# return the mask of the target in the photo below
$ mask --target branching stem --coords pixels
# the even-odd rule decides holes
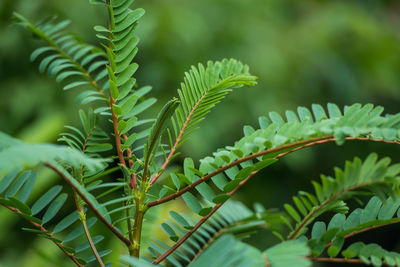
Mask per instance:
[[[309,257],[310,260],[320,262],[327,262],[342,263],[346,263],[361,264],[365,264],[365,262],[360,259],[354,259],[338,258],[320,257]]]
[[[389,222],[384,224],[378,225],[373,225],[348,234],[343,237],[345,239],[349,238],[362,233],[372,230],[377,229],[382,227],[387,226],[394,224],[400,223],[400,219],[398,220]],[[334,242],[330,242],[326,244],[325,247],[326,248],[330,247],[333,243]]]
[[[175,153],[177,148],[180,143],[183,136],[183,134],[187,127],[190,121],[190,120],[197,109],[198,106],[207,94],[206,92],[196,103],[193,107],[188,116],[182,127],[180,132],[168,156],[162,166],[159,172],[151,179],[150,184],[154,184],[157,180],[160,177],[167,167],[172,158]]]
[[[226,201],[223,202],[218,204],[214,206],[210,213],[205,216],[189,231],[183,236],[172,246],[152,263],[154,264],[158,264],[165,259],[179,247],[192,235],[214,214]],[[232,191],[228,193],[228,195],[232,195],[240,188],[258,172],[259,171],[254,171],[244,180]]]
[[[80,64],[72,57],[68,55],[58,46],[56,42],[55,42],[50,38],[43,32],[33,24],[29,22],[29,23],[28,27],[36,34],[46,42],[52,47],[63,57],[67,59],[73,63],[75,68],[82,72],[86,78],[91,84],[100,94],[104,95],[104,92],[102,88],[98,85],[96,81],[84,67]]]
[[[97,218],[117,237],[124,243],[129,247],[131,245],[131,241],[126,238],[114,227],[105,219],[93,205],[89,199],[70,181],[69,180],[58,168],[53,165],[49,163],[45,163],[45,167],[46,166],[53,170],[66,182],[67,182],[82,199],[94,213]]]
[[[329,204],[333,201],[338,198],[342,195],[353,190],[355,190],[362,187],[379,183],[381,183],[381,181],[372,181],[370,182],[362,183],[345,189],[332,196],[328,199],[323,202],[318,206],[302,220],[298,227],[297,226],[293,232],[292,232],[288,238],[288,240],[291,240],[297,238],[297,234],[299,233],[301,229],[305,227],[313,217],[314,216],[324,207]]]
[[[83,267],[83,265],[75,258],[74,254],[71,253],[65,250],[62,244],[62,243],[55,241],[54,235],[50,233],[48,233],[47,229],[40,225],[35,222],[29,220],[25,217],[22,217],[25,219],[35,227],[39,230],[45,232],[47,232],[43,234],[54,239],[51,239],[54,244],[61,249],[63,253],[67,255],[77,266]],[[22,212],[16,208],[4,204],[0,204],[2,205],[8,209],[16,213],[21,214],[22,214]]]
[[[116,148],[118,155],[120,163],[126,167],[127,167],[123,153],[121,146],[121,137],[118,128],[118,120],[117,116],[114,111],[113,105],[115,104],[115,101],[110,92],[110,105],[112,116],[113,127],[115,138]]]
[[[148,203],[147,206],[150,207],[162,204],[178,197],[190,190],[194,188],[198,185],[210,179],[216,175],[226,170],[246,161],[251,160],[258,157],[269,154],[274,153],[288,149],[293,148],[292,150],[279,154],[274,158],[279,158],[298,150],[318,144],[321,144],[335,141],[336,139],[331,135],[328,136],[318,137],[305,140],[299,141],[284,145],[271,149],[258,152],[236,160],[231,163],[219,168],[211,173],[204,176],[197,180],[191,184],[181,189],[177,192],[155,201]],[[394,144],[400,144],[400,142],[396,141],[389,141],[377,139],[357,137],[347,137],[346,140],[372,141],[376,142],[380,142]]]

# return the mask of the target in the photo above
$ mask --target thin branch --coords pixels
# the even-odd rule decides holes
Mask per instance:
[[[83,267],[83,265],[79,263],[79,261],[75,258],[74,254],[73,254],[69,252],[64,249],[61,242],[59,242],[55,241],[54,235],[50,233],[49,234],[46,228],[45,228],[41,225],[26,218],[27,217],[21,216],[39,230],[47,233],[44,233],[44,235],[52,239],[49,239],[62,250],[64,254],[65,254],[78,266]],[[2,205],[13,212],[20,214],[24,214],[18,209],[4,204],[0,204]]]
[[[74,64],[75,68],[84,73],[84,75],[92,85],[100,94],[104,95],[104,92],[102,88],[98,85],[96,81],[85,68],[72,57],[67,54],[58,46],[56,42],[55,42],[50,38],[42,31],[34,25],[34,24],[27,20],[29,24],[28,26],[33,32],[39,36],[59,53],[62,57],[66,58],[72,62]]]
[[[318,137],[300,141],[284,145],[271,149],[258,152],[236,160],[231,163],[219,168],[213,172],[202,177],[191,184],[181,189],[175,193],[155,201],[147,203],[147,206],[150,207],[158,205],[169,201],[176,198],[189,191],[198,185],[210,179],[216,175],[232,167],[249,160],[265,155],[281,151],[282,150],[289,149],[294,147],[295,148],[287,152],[282,153],[275,157],[277,159],[298,150],[318,144],[321,144],[335,141],[336,139],[331,135],[328,136]],[[400,142],[396,141],[390,141],[378,139],[355,137],[348,137],[344,139],[351,141],[353,140],[364,141],[370,141],[387,143],[392,144],[400,144]]]
[[[183,236],[172,246],[152,263],[154,264],[158,264],[165,259],[179,247],[194,233],[216,212],[226,201],[223,202],[218,204],[214,206],[210,213],[205,216],[189,231]],[[227,195],[232,195],[240,188],[258,172],[259,171],[254,171],[233,190]]]
[[[327,262],[342,263],[346,263],[361,264],[365,264],[365,262],[360,259],[354,259],[338,258],[320,257],[310,257],[307,259],[313,260],[311,261],[322,262]]]
[[[64,175],[58,168],[53,165],[49,163],[45,163],[45,165],[53,170],[71,186],[77,193],[88,206],[94,213],[99,220],[116,236],[123,242],[128,246],[132,245],[131,244],[131,241],[126,238],[102,216],[99,212],[93,205],[89,199]]]
[[[292,232],[288,238],[288,240],[291,240],[297,237],[297,235],[302,228],[305,227],[308,223],[313,217],[316,214],[324,207],[342,195],[348,192],[362,187],[371,185],[379,183],[381,183],[381,181],[370,181],[372,182],[368,182],[355,185],[356,186],[349,187],[337,193],[326,200],[319,205],[310,213],[305,217],[296,229]]]
[[[86,222],[86,216],[85,212],[81,207],[79,203],[78,197],[76,192],[74,192],[75,204],[80,217],[80,220],[84,229],[84,231],[91,249],[97,261],[101,267],[105,267],[104,263],[103,263],[101,258],[99,254],[98,253],[97,249],[94,244]]]
[[[188,116],[182,127],[180,132],[168,156],[162,166],[159,172],[151,179],[150,184],[153,185],[162,174],[164,172],[176,151],[177,148],[183,136],[183,134],[186,129],[188,125],[190,120],[192,117],[198,106],[206,95],[207,95],[207,91],[196,103],[193,107]]]
[[[87,226],[86,220],[84,220],[83,219],[82,224],[84,228],[84,231],[90,246],[93,253],[98,263],[101,267],[105,267],[104,263],[103,263],[101,258],[94,244],[90,234],[89,230]]]
[[[121,146],[121,137],[118,128],[118,119],[114,111],[113,105],[115,104],[115,101],[110,92],[110,105],[112,116],[113,127],[115,138],[116,148],[118,155],[120,163],[127,167],[123,153]]]
[[[373,225],[369,227],[364,228],[357,231],[355,231],[344,236],[343,238],[346,239],[362,233],[372,230],[377,229],[382,227],[391,225],[395,224],[400,223],[400,219],[398,220],[389,222],[384,224],[378,225]],[[332,245],[333,243],[334,242],[330,242],[326,244],[325,247],[326,248]]]

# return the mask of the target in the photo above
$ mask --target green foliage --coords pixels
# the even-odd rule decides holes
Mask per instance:
[[[23,228],[24,231],[31,232],[36,234],[51,241],[59,247],[68,255],[73,255],[78,263],[83,264],[87,264],[95,260],[88,252],[89,246],[88,242],[83,238],[84,232],[82,225],[78,223],[79,215],[77,210],[64,217],[56,216],[69,200],[67,193],[61,193],[64,187],[57,185],[52,187],[39,198],[30,206],[28,202],[37,178],[37,173],[29,171],[22,172],[14,171],[1,178],[0,187],[0,204],[23,218],[30,223],[30,228]],[[87,226],[89,229],[95,225],[97,219],[93,217],[87,220]],[[98,243],[104,239],[104,236],[99,236],[94,237],[95,243]],[[104,257],[109,254],[112,250],[107,250],[102,252]],[[52,230],[48,228],[49,224]]]
[[[327,252],[329,256],[336,257],[342,249],[344,243],[344,239],[357,233],[368,230],[372,227],[377,227],[399,222],[400,218],[400,199],[393,200],[392,198],[385,199],[383,203],[378,197],[372,197],[366,205],[364,209],[357,208],[347,216],[339,213],[335,214],[329,222],[327,227],[324,222],[315,222],[312,231],[311,239],[309,240],[309,244],[312,250],[313,256],[320,256],[329,243],[329,247]],[[348,253],[343,250],[342,255],[347,257]],[[357,256],[358,255],[354,255],[349,258]]]
[[[400,254],[395,252],[390,252],[384,249],[380,246],[376,244],[372,243],[367,245],[361,242],[354,243],[345,250],[342,253],[345,258],[350,258],[359,257],[364,263],[369,265],[380,266],[384,263],[389,266],[400,266]]]
[[[82,164],[89,172],[94,172],[105,167],[106,161],[105,159],[93,159],[86,156],[81,151],[64,146],[49,144],[26,144],[5,134],[0,131],[0,158],[2,159],[0,165],[0,174],[3,175],[16,169],[21,168],[32,168],[41,163],[50,162],[54,161],[74,167],[81,167]]]
[[[206,68],[200,63],[197,68],[192,66],[190,71],[185,73],[184,81],[181,85],[181,89],[178,89],[178,94],[180,98],[181,104],[176,111],[173,120],[173,129],[175,136],[175,145],[176,147],[184,141],[190,133],[196,130],[195,126],[205,119],[205,115],[209,113],[211,109],[223,99],[232,89],[241,87],[245,85],[255,85],[256,77],[249,74],[249,67],[234,59],[229,60],[225,59],[220,62],[208,62]]]
[[[100,84],[104,83],[107,72],[105,68],[106,60],[106,54],[101,49],[85,43],[79,39],[76,35],[68,33],[64,30],[71,22],[67,20],[57,22],[53,19],[35,24],[32,23],[18,13],[14,13],[14,19],[21,25],[46,42],[46,46],[40,47],[33,51],[30,58],[32,62],[41,57],[39,68],[40,73],[47,71],[48,75],[55,78],[57,82],[61,82],[68,78],[69,82],[62,89],[67,90],[77,87],[84,87],[86,88],[77,99],[80,103],[85,104],[95,101],[100,101],[104,103],[108,99],[104,97],[103,88]]]
[[[97,116],[94,114],[93,109],[89,109],[88,115],[82,109],[79,112],[83,132],[80,130],[72,126],[66,126],[64,127],[71,131],[60,133],[61,137],[57,141],[62,141],[66,143],[70,146],[77,149],[83,151],[87,156],[94,157],[101,157],[96,153],[107,151],[114,147],[109,143],[104,142],[110,140],[106,132],[103,131],[97,124]]]
[[[195,234],[187,239],[183,244],[181,249],[175,250],[173,254],[166,259],[174,266],[181,266],[182,263],[190,264],[194,259],[201,258],[200,262],[194,261],[196,266],[205,266],[204,261],[211,258],[201,253],[207,248],[214,245],[214,241],[224,235],[231,235],[241,239],[246,239],[256,233],[257,229],[266,228],[277,229],[283,222],[280,218],[282,214],[269,210],[265,210],[262,206],[258,206],[258,212],[252,211],[240,202],[230,200],[213,214],[208,220],[197,229]],[[169,214],[172,220],[168,219],[161,226],[162,230],[168,235],[170,240],[176,242],[195,227],[197,218],[188,215],[170,211]],[[149,244],[148,250],[153,260],[164,253],[170,246],[157,239],[153,239]],[[236,264],[242,259],[239,257],[231,264]],[[237,250],[233,247],[234,251],[226,251],[227,255]],[[222,258],[220,262],[225,262]],[[210,253],[219,253],[215,251]]]
[[[297,241],[286,241],[279,244],[266,250],[265,253],[267,257],[268,263],[272,266],[278,266],[276,267],[285,266],[298,266],[302,267],[311,266],[311,262],[305,258],[309,253],[309,248],[307,247],[305,242]]]
[[[335,167],[335,177],[328,177],[321,174],[321,183],[313,182],[315,194],[301,191],[293,199],[296,208],[289,204],[285,204],[285,209],[296,223],[295,227],[289,226],[293,230],[289,235],[292,240],[302,235],[307,229],[306,227],[322,214],[331,211],[338,213],[347,213],[349,209],[344,200],[355,197],[357,195],[364,194],[369,191],[382,199],[386,199],[386,195],[390,195],[395,198],[398,193],[400,178],[400,165],[396,164],[389,166],[390,162],[390,158],[384,158],[378,161],[377,154],[371,154],[362,162],[359,158],[355,158],[353,162],[347,162],[344,170]]]
[[[301,190],[293,199],[294,205],[284,204],[287,215],[257,205],[254,212],[238,202],[230,200],[233,194],[260,171],[277,162],[283,156],[309,146],[335,141],[337,145],[342,145],[348,140],[370,141],[400,144],[400,114],[383,115],[383,108],[379,106],[355,104],[340,109],[336,104],[328,104],[326,109],[319,105],[313,105],[311,110],[300,106],[296,112],[286,111],[286,120],[274,111],[259,119],[260,129],[244,126],[244,136],[232,145],[218,150],[211,156],[203,158],[197,168],[192,158],[185,158],[181,169],[172,171],[167,167],[178,154],[177,150],[198,127],[208,113],[234,89],[256,84],[256,77],[250,74],[248,66],[234,59],[227,59],[194,66],[186,73],[178,91],[179,100],[172,97],[154,119],[143,119],[142,115],[156,102],[155,98],[145,96],[152,90],[149,86],[140,87],[134,75],[140,66],[133,61],[137,53],[139,40],[136,31],[140,18],[145,14],[143,9],[129,9],[134,0],[90,0],[92,4],[105,6],[109,16],[107,26],[94,26],[97,36],[103,43],[101,49],[87,44],[74,35],[64,32],[70,21],[56,23],[53,19],[34,24],[17,13],[13,16],[22,25],[47,43],[32,53],[31,61],[40,58],[39,71],[46,72],[58,82],[67,81],[64,90],[79,87],[86,88],[78,97],[78,103],[94,105],[87,111],[79,110],[81,127],[68,126],[57,141],[66,142],[70,147],[50,144],[27,144],[0,132],[0,204],[28,221],[34,227],[23,229],[53,241],[78,267],[94,261],[101,266],[106,266],[103,261],[109,261],[108,254],[113,253],[117,262],[107,264],[123,264],[149,267],[148,263],[179,266],[309,266],[325,252],[332,259],[343,262],[356,256],[363,263],[398,265],[399,254],[387,251],[376,244],[355,243],[342,250],[347,238],[374,228],[399,222],[399,203],[400,164],[390,165],[390,158],[379,159],[374,152],[363,161],[356,157],[352,162],[347,161],[343,170],[336,168],[334,177],[321,175],[321,183],[313,181],[315,195]],[[150,208],[180,197],[193,213],[187,216],[174,208],[168,208],[170,218],[161,223],[161,228],[170,240],[152,239],[147,243],[148,254],[141,258],[143,224],[156,220],[146,220],[146,213]],[[30,197],[38,178],[39,165],[44,165],[57,173],[70,188],[64,192],[62,185],[55,185],[40,196]],[[245,239],[258,232],[261,228],[278,236],[283,241],[262,250],[245,243]],[[105,236],[92,236],[97,220],[125,246],[125,253],[117,246],[98,252],[98,244]],[[365,197],[371,197],[365,208],[351,209],[347,201]],[[77,210],[66,216],[60,212],[71,201]],[[322,214],[327,215],[334,213],[327,227],[324,221],[313,222]],[[111,123],[113,129],[111,133],[101,129],[99,120]],[[282,232],[281,224],[286,224],[291,229],[286,239]],[[163,144],[165,130],[169,138],[169,146]],[[113,136],[113,146],[109,142],[109,136]],[[307,229],[313,223],[311,234]]]

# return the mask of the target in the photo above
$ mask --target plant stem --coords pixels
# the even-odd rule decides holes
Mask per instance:
[[[320,257],[309,257],[310,260],[320,262],[327,262],[344,263],[362,264],[365,264],[365,262],[360,259],[354,259],[338,258]]]
[[[379,228],[390,225],[400,223],[400,219],[398,220],[389,222],[384,224],[378,225],[373,225],[359,230],[348,234],[343,237],[345,239],[349,238],[362,233]],[[325,245],[325,249],[326,248],[332,245],[334,243],[331,241]]]
[[[79,261],[75,258],[74,254],[71,253],[65,250],[62,244],[62,243],[55,241],[55,239],[53,239],[52,242],[63,251],[64,255],[65,254],[78,266],[83,267],[83,265],[79,263]],[[26,220],[39,230],[47,233],[44,233],[47,237],[54,238],[54,235],[50,233],[48,233],[47,229],[40,225],[35,222],[29,220],[25,217],[22,217]],[[21,211],[16,208],[4,204],[0,204],[13,212],[20,214],[24,214]]]
[[[97,261],[101,267],[105,267],[104,263],[103,263],[101,258],[94,244],[89,231],[89,230],[87,226],[85,213],[81,212],[79,214],[81,218],[81,220],[84,230],[86,236],[92,251]]]
[[[154,261],[153,260],[153,264],[158,264],[165,259],[171,254],[180,246],[193,234],[215,213],[226,201],[223,202],[218,204],[214,206],[210,213],[205,216],[189,231],[183,236],[172,246],[165,252]],[[227,195],[232,195],[249,180],[259,171],[254,171],[233,190]]]
[[[265,155],[278,152],[290,148],[295,148],[289,151],[279,154],[274,158],[279,158],[298,150],[318,144],[321,144],[335,141],[336,139],[331,136],[326,136],[313,138],[305,140],[299,141],[284,145],[271,149],[258,152],[236,160],[231,163],[219,168],[213,172],[202,177],[191,184],[181,189],[177,192],[155,201],[148,203],[147,206],[150,207],[162,204],[178,197],[202,183],[210,179],[216,175],[228,169],[246,161]],[[378,139],[355,137],[348,137],[344,139],[351,141],[354,140],[363,141],[367,141],[380,142],[394,144],[400,144],[400,142],[396,141],[389,141]]]
[[[117,237],[129,247],[132,243],[126,238],[114,227],[105,219],[93,205],[89,199],[65,176],[63,172],[61,172],[58,168],[53,165],[49,163],[45,163],[45,167],[46,166],[53,170],[66,182],[70,185],[73,189],[82,199],[94,213],[99,220]]]
[[[136,210],[138,211],[135,213],[134,235],[133,250],[133,254],[132,256],[139,258],[140,254],[140,250],[141,238],[142,228],[144,216],[144,212],[140,210]]]
[[[133,228],[134,232],[133,237],[134,235],[133,246],[133,250],[132,252],[135,257],[139,258],[140,254],[141,236],[144,217],[144,215],[147,209],[147,207],[144,203],[146,193],[148,188],[151,185],[145,182],[142,182],[140,190],[140,195],[135,199],[136,201],[135,220]]]
[[[197,102],[193,107],[188,116],[182,127],[180,132],[168,156],[162,166],[159,172],[151,179],[150,183],[153,185],[165,170],[174,154],[183,136],[183,134],[186,129],[188,124],[194,113],[197,109],[198,106],[207,94],[206,92]]]
[[[177,192],[168,196],[152,202],[148,203],[147,207],[150,207],[158,205],[176,198],[195,187],[200,184],[210,179],[216,175],[232,167],[249,160],[268,154],[289,148],[326,139],[330,139],[333,136],[324,136],[296,142],[271,149],[258,152],[236,160],[231,163],[224,166],[202,177],[191,184],[183,188]]]
[[[383,183],[380,181],[370,181],[372,182],[361,183],[345,189],[333,195],[328,199],[323,202],[319,205],[310,213],[304,218],[290,235],[287,240],[291,240],[297,238],[297,234],[299,233],[301,229],[308,225],[310,220],[324,207],[342,195],[350,191],[355,190],[359,188],[379,183]]]
[[[118,128],[118,119],[114,111],[113,105],[115,104],[115,101],[110,92],[110,105],[112,116],[113,127],[115,138],[116,148],[118,155],[120,163],[127,167],[124,157],[123,152],[121,146],[121,137]]]
[[[86,216],[85,212],[81,207],[79,203],[79,200],[76,192],[74,192],[74,195],[76,207],[80,218],[80,220],[84,229],[84,231],[91,249],[97,261],[101,267],[105,267],[104,263],[103,263],[101,258],[94,244],[88,228],[87,225],[86,220]]]

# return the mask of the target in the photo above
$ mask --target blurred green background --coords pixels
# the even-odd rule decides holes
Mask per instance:
[[[344,105],[356,102],[383,105],[389,113],[399,111],[400,89],[400,1],[391,0],[330,0],[201,0],[137,0],[135,6],[145,8],[147,12],[137,31],[141,39],[137,60],[140,66],[136,76],[140,85],[152,85],[161,105],[174,95],[185,71],[193,64],[230,57],[236,58],[250,65],[251,72],[259,77],[259,85],[252,88],[238,89],[213,111],[201,128],[183,148],[178,163],[187,155],[197,160],[210,154],[218,148],[229,145],[242,136],[242,127],[247,124],[257,127],[257,116],[267,115],[269,111],[283,112],[301,105],[309,107],[313,103],[325,104],[331,102]],[[62,92],[60,84],[37,72],[37,62],[29,63],[30,52],[43,43],[32,38],[28,32],[11,24],[12,11],[16,11],[34,21],[56,14],[61,19],[69,18],[73,21],[70,30],[77,33],[87,42],[97,44],[93,25],[106,23],[106,12],[101,6],[90,6],[87,0],[0,0],[0,130],[29,142],[54,142],[65,124],[77,124],[79,106],[74,101],[77,91]],[[364,157],[372,151],[391,156],[396,163],[400,161],[397,149],[385,144],[348,143],[341,147],[330,144],[302,151],[292,155],[252,180],[236,197],[250,206],[257,201],[268,207],[281,207],[298,189],[311,190],[310,179],[317,179],[320,173],[331,174],[334,166],[343,166],[345,160],[357,156]],[[38,239],[19,230],[26,224],[5,210],[0,208],[0,266],[53,266],[58,266],[57,259],[63,258],[50,242]],[[399,238],[393,238],[396,227],[387,228],[378,236],[373,234],[365,237],[382,244],[386,248],[400,251]],[[43,173],[38,195],[58,179],[50,173]],[[261,248],[277,240],[266,234],[251,242]],[[155,114],[160,106],[155,106],[150,115]]]

